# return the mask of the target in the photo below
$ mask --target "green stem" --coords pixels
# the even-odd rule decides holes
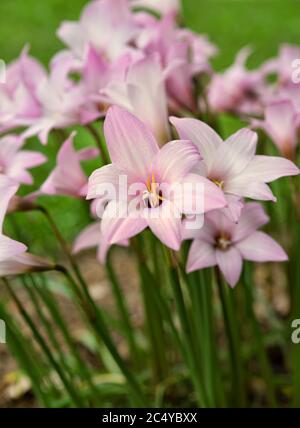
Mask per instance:
[[[110,281],[117,306],[121,319],[127,339],[131,355],[134,360],[136,367],[139,367],[139,350],[136,343],[134,334],[134,330],[131,322],[128,310],[126,306],[125,298],[123,294],[122,289],[117,278],[110,260],[108,259],[106,263],[106,271]]]
[[[144,396],[142,392],[139,384],[124,362],[113,342],[108,331],[101,312],[92,299],[87,290],[87,301],[80,302],[86,308],[85,312],[89,320],[90,325],[92,328],[95,334],[105,345],[127,380],[130,390],[137,406],[145,407],[146,403]],[[77,285],[67,270],[61,267],[60,266],[59,271],[64,274],[67,280],[73,289],[77,289]]]
[[[39,332],[34,323],[28,314],[25,310],[16,294],[6,278],[3,278],[3,281],[11,297],[15,303],[21,315],[31,330],[39,345],[42,350],[47,358],[50,364],[58,374],[66,390],[69,394],[73,404],[78,407],[82,407],[84,404],[81,399],[78,395],[76,390],[73,386],[69,381],[64,372],[53,356],[49,348],[44,339]]]
[[[244,380],[243,366],[241,352],[241,345],[237,326],[237,322],[234,311],[236,310],[232,300],[232,295],[233,291],[226,285],[222,279],[220,271],[216,268],[216,276],[218,289],[222,307],[226,331],[229,344],[232,378],[232,392],[233,404],[241,407],[245,406],[246,399],[245,395]]]
[[[216,341],[212,311],[212,281],[210,271],[202,271],[194,272],[187,276],[187,280],[189,284],[189,288],[191,295],[194,320],[198,345],[202,344],[202,349],[199,349],[200,356],[203,361],[202,365],[203,369],[203,373],[206,385],[208,399],[211,407],[215,407],[218,405],[225,407],[225,394],[223,388],[217,356]]]
[[[274,384],[272,371],[263,341],[263,337],[261,332],[259,324],[256,318],[253,306],[254,304],[254,300],[253,293],[251,285],[251,280],[249,266],[246,264],[244,268],[244,285],[245,299],[248,313],[251,320],[252,328],[256,344],[256,347],[260,363],[261,370],[265,381],[269,403],[273,408],[277,408],[277,403]]]
[[[199,405],[202,407],[207,407],[208,403],[206,393],[203,382],[203,377],[197,356],[197,353],[192,333],[192,329],[187,312],[181,287],[182,283],[181,276],[177,260],[173,253],[170,250],[169,255],[170,277],[176,305],[180,321],[185,344],[187,348],[187,352],[189,367],[191,371],[191,375],[195,388]]]
[[[149,261],[145,254],[144,248],[148,243],[143,238],[145,237],[137,237],[132,241],[138,262],[138,268],[140,276],[140,283],[144,306],[146,317],[146,324],[151,345],[151,350],[152,357],[151,359],[154,383],[160,381],[167,376],[168,366],[165,349],[165,338],[164,327],[160,311],[156,303],[158,297],[153,295],[157,292],[153,289],[160,286],[158,279],[148,274],[149,270],[147,263]]]
[[[80,356],[73,338],[69,332],[68,326],[65,323],[65,321],[54,298],[48,289],[45,283],[41,288],[33,279],[33,277],[30,277],[32,281],[32,285],[39,296],[42,300],[46,306],[53,320],[58,327],[72,355],[75,359],[77,368],[80,374],[82,379],[86,381],[89,387],[93,393],[95,398],[97,397],[98,391],[92,379],[90,371],[82,360]]]
[[[51,402],[48,391],[45,391],[44,379],[44,367],[40,367],[41,359],[37,357],[36,353],[28,339],[24,338],[19,329],[4,307],[0,301],[0,316],[6,321],[7,342],[11,351],[22,368],[30,378],[35,395],[40,402],[47,407],[51,407]]]

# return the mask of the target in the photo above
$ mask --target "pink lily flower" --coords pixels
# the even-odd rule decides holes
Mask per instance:
[[[181,217],[183,213],[190,213],[183,203],[184,193],[175,195],[179,185],[190,184],[199,184],[190,189],[189,198],[194,204],[200,197],[204,198],[203,211],[224,207],[225,202],[222,192],[203,177],[190,173],[192,169],[202,159],[195,145],[189,141],[173,141],[165,145],[160,149],[151,131],[137,118],[127,111],[117,106],[113,106],[108,111],[104,125],[104,132],[112,164],[103,167],[93,172],[89,180],[87,199],[104,198],[103,189],[108,202],[102,215],[101,230],[110,245],[131,238],[149,227],[156,236],[167,246],[175,250],[179,249],[181,242]],[[121,178],[125,178],[129,186],[129,190],[120,184]],[[107,194],[111,189],[112,193]]]
[[[138,47],[147,55],[157,53],[159,57],[167,78],[166,82],[170,105],[175,111],[183,107],[192,110],[196,109],[195,93],[193,79],[197,74],[210,72],[210,67],[207,60],[216,53],[216,48],[205,37],[188,30],[178,28],[174,14],[168,14],[160,20],[152,19],[146,19],[143,14],[142,19],[138,17],[138,21],[141,26],[141,30],[136,42]]]
[[[299,168],[289,160],[279,157],[255,155],[257,142],[257,134],[245,127],[223,141],[215,131],[205,123],[195,119],[189,118],[178,118],[172,117],[170,120],[179,134],[180,138],[188,139],[196,144],[203,158],[199,165],[199,172],[210,180],[223,191],[226,196],[229,203],[227,194],[239,198],[245,197],[260,200],[269,200],[276,201],[275,197],[267,184],[281,177],[299,174]],[[239,216],[241,207],[233,206],[231,211],[232,219],[237,222]]]
[[[67,195],[75,197],[85,197],[87,193],[87,185],[88,181],[86,176],[82,169],[80,162],[84,160],[88,160],[96,157],[99,153],[98,149],[94,148],[87,148],[76,152],[73,145],[73,140],[76,134],[74,131],[68,139],[64,142],[57,155],[57,164],[41,187],[39,194],[60,195]]]
[[[245,63],[251,51],[247,46],[239,52],[233,65],[226,70],[223,74],[218,73],[213,76],[208,88],[208,102],[211,109],[215,112],[234,112],[248,114],[258,114],[262,112],[261,97],[266,91],[266,87],[264,79],[265,75],[263,68],[252,71],[246,69]]]
[[[181,8],[180,1],[178,0],[133,0],[132,3],[133,7],[137,7],[148,8],[148,9],[156,11],[163,15],[172,14],[179,15]]]
[[[28,55],[28,47],[25,47],[22,52],[19,58],[7,66],[5,83],[0,83],[0,131],[3,132],[20,126],[27,125],[34,118],[40,116],[40,106],[36,97],[36,93],[39,85],[46,75],[44,68],[34,59]]]
[[[104,101],[111,104],[115,104],[127,109],[135,115],[149,127],[161,146],[169,140],[170,133],[168,121],[167,99],[165,88],[164,75],[160,65],[159,58],[155,55],[150,55],[149,57],[143,58],[137,61],[130,66],[123,80],[112,80],[110,84],[104,89],[101,92]]]
[[[42,153],[29,150],[20,150],[24,143],[24,142],[18,135],[6,135],[0,139],[0,173],[5,175],[15,180],[16,182],[29,185],[33,183],[32,177],[28,170],[29,169],[40,165],[46,162],[46,157]]]
[[[228,284],[233,288],[237,283],[241,275],[243,259],[258,262],[276,261],[277,262],[286,261],[288,258],[286,253],[278,243],[265,233],[257,230],[259,228],[267,223],[269,219],[262,207],[257,203],[248,203],[243,207],[239,222],[236,224],[230,221],[220,210],[211,212],[205,215],[204,225],[201,230],[194,231],[190,231],[184,236],[188,239],[194,239],[189,252],[186,270],[190,272],[209,267],[218,266],[225,278]]]
[[[51,68],[49,76],[44,79],[39,85],[36,96],[40,106],[40,115],[36,118],[32,120],[29,127],[21,136],[25,139],[38,135],[42,143],[46,145],[49,132],[54,128],[59,129],[63,129],[70,126],[83,123],[83,115],[82,110],[83,106],[86,101],[86,95],[83,86],[73,81],[69,76],[70,72],[79,69],[80,65],[69,52],[61,52],[54,57],[51,64]],[[93,111],[90,120],[94,120],[95,116]]]
[[[299,114],[297,114],[292,102],[288,100],[283,100],[269,104],[265,109],[265,118],[263,121],[257,120],[252,120],[252,126],[256,128],[261,128],[266,132],[275,144],[283,156],[289,159],[294,159],[295,149],[298,142],[298,133],[300,125],[299,118]]]
[[[105,115],[109,105],[100,93],[100,91],[107,87],[112,82],[124,81],[129,66],[142,55],[134,51],[120,56],[116,61],[109,63],[91,47],[87,50],[87,54],[81,70],[81,83],[85,97],[85,101],[81,109],[82,111],[81,117],[83,122],[87,123]]]
[[[104,263],[110,246],[109,242],[105,239],[105,235],[101,231],[101,222],[97,221],[92,223],[82,230],[75,240],[73,247],[73,253],[76,254],[84,250],[97,247],[97,257],[100,263]],[[129,243],[129,240],[124,240],[120,242],[117,244],[124,247],[128,247]]]
[[[129,44],[135,36],[137,28],[131,13],[129,2],[126,0],[94,0],[87,4],[83,10],[79,22],[64,21],[56,33],[60,38],[72,51],[78,58],[83,59],[89,45],[104,57],[110,61],[116,60],[128,47],[129,50]]]
[[[39,271],[53,269],[53,265],[47,261],[41,258],[26,252],[26,247],[24,244],[7,237],[3,233],[3,223],[6,211],[10,200],[15,194],[19,185],[9,178],[1,174],[0,175],[0,276],[15,275],[32,271]]]

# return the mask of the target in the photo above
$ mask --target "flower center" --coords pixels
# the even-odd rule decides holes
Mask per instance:
[[[161,191],[159,188],[159,184],[155,182],[155,178],[153,172],[152,175],[148,176],[146,184],[148,190],[144,190],[142,194],[142,198],[146,207],[151,208],[155,208],[159,206],[162,202],[164,199]]]
[[[224,251],[225,251],[230,247],[231,243],[230,237],[224,234],[221,234],[216,240],[216,247],[221,250]]]
[[[223,189],[224,183],[224,181],[222,180],[211,178],[209,178],[210,180],[211,181],[219,187],[221,188],[219,189]]]

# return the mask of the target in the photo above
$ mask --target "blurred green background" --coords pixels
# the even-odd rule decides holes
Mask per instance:
[[[220,54],[216,62],[218,66],[227,66],[231,61],[236,51],[246,44],[251,44],[256,51],[253,60],[253,65],[276,53],[278,44],[282,42],[300,43],[300,0],[183,0],[184,22],[194,30],[207,33],[220,49]],[[85,0],[0,0],[0,55],[5,61],[9,61],[18,55],[24,43],[28,42],[31,46],[31,52],[46,64],[54,53],[62,46],[54,33],[62,19],[77,19],[84,4],[89,3]]]
[[[249,62],[250,66],[256,66],[269,57],[275,55],[279,44],[283,42],[300,44],[300,0],[183,0],[183,15],[184,23],[192,29],[201,33],[206,33],[219,48],[219,54],[214,61],[215,69],[221,69],[231,64],[237,51],[242,47],[249,44],[253,47],[253,54]],[[62,20],[77,20],[81,10],[88,0],[0,0],[0,58],[4,59],[7,63],[18,56],[25,43],[29,43],[31,47],[31,54],[36,57],[46,65],[52,57],[63,45],[56,36],[55,32]],[[73,240],[78,232],[90,221],[89,214],[89,209],[86,202],[63,197],[43,197],[44,202],[51,210],[63,232],[69,240]],[[44,251],[37,245],[38,235],[51,236],[50,231],[37,214],[27,214],[27,219],[23,220],[22,214],[16,214],[21,236],[33,251]],[[37,184],[42,182],[55,164],[55,158],[58,147],[62,140],[58,143],[56,138],[52,136],[47,147],[43,148],[37,141],[31,141],[26,145],[45,152],[49,158],[49,162],[35,170],[34,174]],[[80,131],[75,143],[78,148],[92,143],[89,135]],[[227,119],[227,133],[232,129],[238,127],[237,123]],[[49,239],[47,251],[56,244]],[[27,193],[35,188],[26,187],[20,190]],[[31,225],[35,227],[35,234],[30,233]]]

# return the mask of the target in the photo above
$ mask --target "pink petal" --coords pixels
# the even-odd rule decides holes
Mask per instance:
[[[257,231],[236,244],[236,246],[239,250],[244,258],[248,260],[260,262],[275,261],[284,261],[288,260],[288,256],[282,248],[276,241],[263,232]]]
[[[224,194],[225,198],[227,202],[227,206],[222,209],[223,214],[229,218],[232,222],[237,223],[240,217],[242,209],[244,205],[243,199],[239,196],[228,194]]]
[[[242,257],[239,251],[235,247],[230,247],[227,251],[216,250],[216,257],[217,263],[226,280],[231,287],[234,287],[237,283],[240,277],[242,269]]]
[[[243,177],[249,180],[261,181],[267,183],[271,182],[281,177],[288,176],[298,175],[300,172],[299,168],[292,162],[287,159],[279,157],[259,155],[254,157],[247,167],[243,172]]]
[[[17,275],[29,272],[38,272],[50,270],[54,269],[54,264],[40,257],[33,255],[29,253],[24,253],[0,262],[0,276]]]
[[[122,241],[130,238],[140,233],[147,227],[147,223],[145,219],[139,216],[137,212],[128,212],[128,207],[126,203],[120,202],[110,201],[104,211],[102,220],[101,225],[101,231],[104,238],[107,242],[111,244],[115,244]]]
[[[181,226],[181,218],[180,214],[176,208],[172,203],[168,201],[164,201],[162,205],[157,208],[145,209],[144,214],[149,227],[153,233],[157,236],[160,241],[168,247],[176,251],[180,249],[181,241],[182,243]]]
[[[25,252],[27,247],[24,244],[17,241],[11,239],[3,235],[0,235],[0,261],[3,261],[9,258],[17,255],[23,252]]]
[[[146,124],[147,124],[161,146],[170,139],[168,122],[167,99],[161,62],[158,56],[154,55],[150,55],[132,64],[128,71],[127,78],[127,85],[129,101],[132,108],[132,112]]]
[[[205,163],[208,169],[209,169],[212,162],[215,156],[215,153],[218,147],[223,141],[215,131],[205,123],[195,119],[191,118],[181,118],[171,117],[170,121],[175,127],[180,137],[180,138],[189,140],[196,144]]]
[[[76,133],[72,133],[68,139],[63,144],[57,155],[57,165],[42,186],[41,191],[47,194],[64,194],[74,196],[81,196],[82,190],[87,183],[87,179],[81,167],[79,159],[79,154],[75,150],[73,146],[73,140]]]
[[[258,181],[252,180],[248,180],[250,179],[242,174],[233,179],[228,181],[225,185],[224,190],[229,193],[242,197],[246,197],[259,200],[270,200],[276,203],[276,198],[267,184]]]
[[[182,240],[193,240],[197,238],[205,240],[203,237],[203,233],[205,229],[204,224],[204,215],[197,215],[199,216],[190,215],[192,216],[186,215],[182,222],[181,236],[182,234]],[[209,235],[208,242],[210,242],[210,237]]]
[[[172,186],[170,190],[174,192],[173,200],[180,212],[187,214],[201,214],[216,209],[223,208],[227,202],[221,189],[209,180],[196,174],[188,174],[181,182]]]
[[[142,177],[146,178],[150,170],[151,163],[159,149],[157,143],[152,134],[143,123],[129,112],[117,106],[113,106],[108,111],[104,125],[104,131],[111,160],[126,171],[130,171],[138,177]]]
[[[240,153],[241,155],[246,157],[247,159],[251,159],[255,155],[257,143],[258,138],[257,133],[247,128],[242,128],[234,134],[229,137],[225,142],[231,146],[235,151],[236,153]]]
[[[127,177],[127,175],[119,168],[114,164],[110,164],[102,167],[94,171],[89,178],[87,199],[102,198],[106,195],[108,200],[115,199],[120,195],[121,198],[123,193],[118,191],[120,190],[119,179],[121,175]],[[127,194],[127,190],[124,195],[126,198]]]
[[[210,177],[215,179],[226,180],[239,174],[244,170],[252,159],[255,153],[257,138],[257,134],[247,129],[242,129],[232,136],[229,139],[219,146],[211,165],[209,172]]]
[[[24,142],[19,136],[15,135],[7,135],[3,137],[2,137],[0,141],[0,156],[1,164],[7,165],[24,144]]]
[[[80,57],[83,53],[86,40],[86,35],[85,35],[82,27],[76,22],[70,22],[66,21],[61,23],[61,24],[57,31],[58,36],[66,45],[70,47],[75,54]]]
[[[161,182],[168,183],[180,182],[193,168],[201,159],[201,157],[197,148],[192,142],[184,140],[176,140],[170,142],[163,146],[161,150],[157,154],[154,160],[153,165],[154,170],[159,176]]]
[[[77,237],[73,245],[73,253],[77,253],[85,249],[92,248],[97,246],[100,244],[101,240],[100,222],[96,222],[91,224],[81,231],[81,232]]]
[[[236,227],[233,230],[232,237],[232,241],[236,242],[242,240],[246,237],[250,235],[259,228],[269,222],[269,218],[261,205],[254,202],[245,204],[242,210],[241,215],[238,222]]]
[[[0,174],[0,232],[1,234],[4,217],[7,210],[8,204],[13,195],[17,192],[19,186],[18,185],[15,181],[2,174]]]
[[[41,153],[32,151],[22,150],[17,153],[14,158],[13,162],[7,170],[7,174],[21,183],[28,184],[32,184],[33,181],[31,176],[26,170],[26,169],[35,167],[40,165],[46,162],[47,158]]]
[[[217,263],[214,247],[206,242],[201,240],[195,239],[192,244],[190,248],[187,262],[186,269],[187,273],[188,273],[205,268],[215,266]]]
[[[282,153],[292,153],[297,142],[296,116],[296,112],[291,101],[287,100],[283,100],[271,104],[266,107],[265,114],[265,122],[262,122],[261,127],[264,128],[269,135]]]

